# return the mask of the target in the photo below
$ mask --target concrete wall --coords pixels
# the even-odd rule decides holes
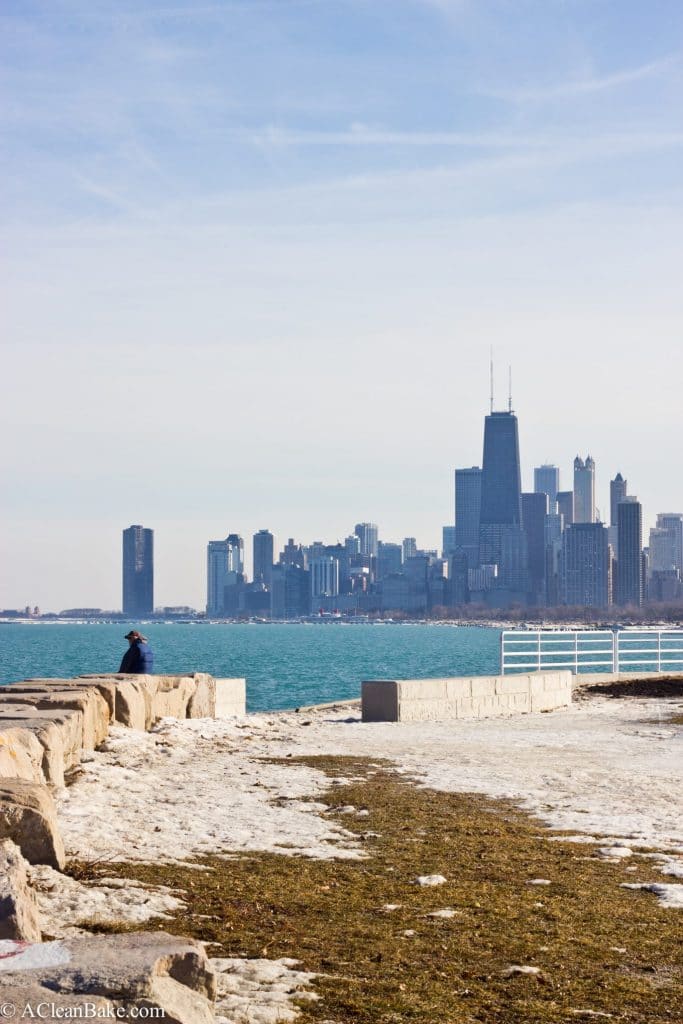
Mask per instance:
[[[214,718],[222,718],[245,714],[246,704],[246,681],[242,678],[216,678],[215,683],[215,695]]]
[[[436,721],[466,718],[477,718],[526,712],[545,711],[567,706],[571,703],[572,675],[568,670],[538,673],[497,676],[410,680],[375,680],[362,682],[362,717],[364,722],[383,721],[399,722],[414,721]]]

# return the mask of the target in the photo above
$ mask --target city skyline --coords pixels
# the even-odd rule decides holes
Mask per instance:
[[[202,605],[204,541],[238,527],[248,535],[267,525],[277,536],[343,536],[359,516],[379,522],[386,537],[418,536],[421,546],[438,547],[440,526],[451,521],[451,467],[481,464],[480,420],[488,392],[488,356],[494,344],[498,407],[513,363],[525,490],[533,490],[530,468],[555,460],[568,489],[573,457],[590,453],[597,465],[597,506],[609,518],[608,481],[620,470],[643,501],[646,533],[659,510],[679,508],[680,484],[660,467],[678,465],[683,204],[680,186],[683,8],[672,0],[504,4],[425,0],[181,4],[159,0],[61,0],[54,4],[8,1],[0,13],[0,47],[8,101],[0,112],[3,141],[3,435],[0,605],[119,604],[119,532],[125,523],[150,523],[156,531],[158,600]]]

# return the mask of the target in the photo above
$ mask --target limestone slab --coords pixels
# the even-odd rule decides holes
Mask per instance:
[[[43,757],[43,748],[33,732],[23,727],[20,719],[4,717],[0,711],[0,778],[17,778],[32,782],[44,782],[45,778],[42,767]]]
[[[210,675],[206,673],[195,673],[194,678],[196,685],[195,693],[190,698],[187,708],[187,718],[213,718],[216,714],[216,680]]]
[[[61,870],[65,863],[65,852],[58,826],[54,801],[47,786],[18,779],[0,779],[0,839],[10,838],[20,849],[24,857],[31,863],[44,863]]]
[[[246,681],[242,678],[215,678],[215,702],[214,713],[216,718],[221,718],[244,715],[246,711]]]
[[[10,839],[0,840],[0,940],[12,939],[24,942],[40,942],[42,934],[40,916],[34,892],[29,885],[26,868],[27,864],[18,846]]]
[[[81,937],[30,948],[15,960],[18,969],[7,969],[5,961],[0,960],[3,996],[31,984],[44,992],[55,993],[66,1002],[67,998],[93,996],[112,1001],[113,1005],[158,1011],[154,1016],[171,1024],[214,1024],[213,1002],[216,994],[215,976],[199,943],[158,932]],[[49,952],[45,947],[55,947],[52,966],[40,966],[40,960],[49,961]],[[30,966],[33,949],[33,959],[37,966]]]

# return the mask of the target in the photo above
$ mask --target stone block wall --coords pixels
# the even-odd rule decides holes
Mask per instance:
[[[102,745],[113,723],[139,730],[149,730],[161,717],[202,718],[245,714],[245,680],[216,680],[205,672],[176,676],[125,675],[92,675],[69,679],[31,679],[0,687],[0,941],[4,946],[0,960],[0,990],[7,999],[18,1004],[51,1002],[69,1016],[87,1005],[106,1012],[120,1007],[157,1010],[156,1016],[184,1024],[212,1024],[215,983],[202,946],[189,940],[153,933],[84,937],[66,942],[42,942],[41,922],[34,894],[27,881],[27,864],[47,864],[60,871],[66,860],[52,792],[63,787],[84,753]]]
[[[516,675],[410,680],[371,680],[362,682],[362,716],[364,722],[378,722],[437,721],[468,718],[478,718],[519,713],[545,711],[568,706],[571,702],[572,674],[567,670]]]

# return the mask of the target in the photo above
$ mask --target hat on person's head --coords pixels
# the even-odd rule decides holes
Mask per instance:
[[[135,630],[131,630],[128,634],[125,635],[124,639],[133,639],[142,641],[146,642],[147,638],[145,638],[142,634]]]

